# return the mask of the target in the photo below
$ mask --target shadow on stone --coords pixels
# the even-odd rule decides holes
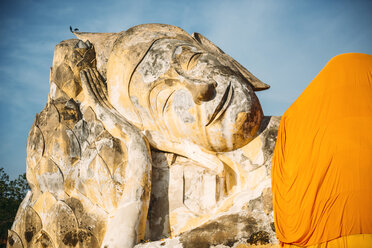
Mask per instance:
[[[153,163],[152,172],[152,176],[151,195],[149,208],[148,213],[148,227],[145,239],[154,241],[160,239],[169,237],[170,233],[169,220],[169,199],[168,195],[169,183],[169,169],[165,155],[163,152],[159,152],[153,151],[152,154]]]

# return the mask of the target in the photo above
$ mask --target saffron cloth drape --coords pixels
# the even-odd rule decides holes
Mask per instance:
[[[272,173],[272,185],[275,223],[277,236],[282,246],[289,244],[300,246],[307,246],[319,244],[350,235],[359,234],[372,234],[372,55],[351,53],[339,55],[330,60],[294,103],[287,110],[282,117],[279,129],[273,158]],[[372,242],[370,237],[366,242]]]

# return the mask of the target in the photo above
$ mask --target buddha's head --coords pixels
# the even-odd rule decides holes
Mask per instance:
[[[210,151],[222,152],[236,149],[245,145],[255,137],[263,115],[261,107],[254,91],[266,89],[270,86],[261,82],[238,63],[200,34],[189,35],[183,30],[174,26],[158,24],[148,24],[136,26],[119,34],[113,46],[107,64],[107,83],[110,102],[125,118],[140,129],[154,133],[171,142],[182,143],[185,139]]]

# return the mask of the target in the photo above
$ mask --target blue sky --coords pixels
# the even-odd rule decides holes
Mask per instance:
[[[49,69],[52,63],[54,46],[62,40],[73,38],[68,26],[78,27],[81,31],[104,32],[119,32],[137,24],[148,23],[164,23],[176,25],[190,33],[200,32],[233,57],[264,82],[271,85],[270,90],[258,93],[265,115],[281,115],[299,95],[327,62],[331,58],[339,53],[358,52],[372,54],[372,1],[340,1],[259,0],[255,1],[247,0],[228,1],[210,0],[167,1],[155,0],[118,1],[34,0],[2,0],[0,8],[0,141],[0,164],[12,178],[26,170],[26,142],[28,133],[36,114],[42,110],[47,101],[49,82]]]

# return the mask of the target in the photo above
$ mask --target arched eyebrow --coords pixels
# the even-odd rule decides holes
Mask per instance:
[[[197,62],[199,57],[205,52],[198,47],[193,44],[185,43],[179,43],[175,48],[172,55],[172,59],[176,61],[177,61],[177,63],[181,68],[183,70],[189,71],[194,62]]]

